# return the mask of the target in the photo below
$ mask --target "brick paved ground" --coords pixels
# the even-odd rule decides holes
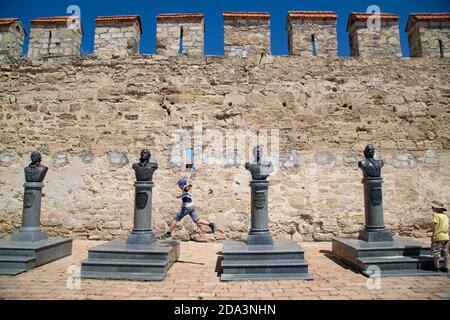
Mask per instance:
[[[443,299],[450,300],[450,276],[381,278],[381,289],[367,289],[368,279],[363,276],[337,264],[325,255],[331,250],[331,243],[304,243],[306,257],[310,264],[310,271],[315,281],[265,281],[243,282],[221,282],[215,272],[217,253],[221,249],[222,243],[200,243],[188,242],[182,243],[180,261],[171,268],[166,278],[160,282],[139,282],[123,281],[81,280],[81,289],[69,289],[66,284],[73,285],[69,278],[72,272],[87,255],[87,249],[103,242],[93,241],[74,241],[73,255],[13,277],[0,276],[0,299],[7,299]]]

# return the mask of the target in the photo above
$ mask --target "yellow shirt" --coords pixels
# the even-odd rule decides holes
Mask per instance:
[[[442,241],[449,240],[449,233],[448,235],[449,227],[449,220],[447,216],[447,215],[440,213],[435,213],[433,216],[433,223],[436,223],[435,236],[435,241]]]

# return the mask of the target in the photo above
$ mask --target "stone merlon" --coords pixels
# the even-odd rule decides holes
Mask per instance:
[[[137,23],[139,27],[139,30],[141,35],[143,34],[141,20],[139,15],[125,15],[121,16],[100,16],[96,17],[96,26],[107,25],[112,23],[113,24],[117,23],[118,24]]]
[[[139,52],[140,40],[140,36],[142,33],[142,26],[140,16],[136,15],[125,15],[121,16],[97,16],[95,22],[96,20],[94,47],[94,54],[106,58],[116,56],[128,56],[140,53]]]
[[[54,16],[52,17],[45,17],[35,18],[31,20],[30,41],[28,51],[28,57],[33,58],[38,58],[48,56],[79,56],[80,54],[81,38],[83,33],[80,21],[80,17],[76,16]]]
[[[18,18],[0,18],[0,62],[7,60],[11,58],[19,58],[22,54],[24,38],[25,38],[26,34],[22,24]]]
[[[347,25],[347,30],[348,32],[353,25],[353,24],[358,23],[362,23],[360,22],[366,23],[368,19],[374,17],[374,18],[378,18],[382,21],[397,21],[400,19],[397,15],[389,13],[372,14],[366,13],[355,13],[355,12],[350,14]],[[366,24],[359,24],[360,27]]]
[[[384,55],[398,57],[402,56],[400,44],[400,38],[398,26],[399,17],[395,14],[387,13],[374,14],[366,13],[356,13],[354,12],[349,15],[347,26],[347,32],[349,33],[350,41],[350,50],[351,56]]]
[[[450,57],[450,13],[414,13],[409,16],[405,30],[408,34],[410,54],[413,57],[421,57],[425,56],[430,57]]]
[[[24,35],[25,36],[27,35],[26,31],[25,31],[21,22],[18,18],[0,18],[0,27],[8,27],[14,25],[18,26],[17,31]]]
[[[266,12],[223,12],[224,26],[224,54],[225,56],[246,58],[249,55],[263,55],[270,54],[270,14]]]
[[[158,14],[157,19],[156,46],[157,54],[167,56],[176,56],[181,54],[191,56],[202,56],[204,53],[204,15],[200,13],[169,13],[167,14]]]
[[[287,16],[286,27],[288,34],[288,47],[290,55],[305,55],[309,56],[324,55],[329,55],[336,56],[337,52],[336,22],[337,18],[336,12],[326,11],[289,11]]]

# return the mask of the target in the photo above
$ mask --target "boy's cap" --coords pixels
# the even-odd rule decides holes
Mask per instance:
[[[179,186],[183,185],[187,185],[188,183],[187,179],[183,178],[182,178],[178,180],[177,185]]]
[[[431,204],[432,207],[435,208],[442,209],[443,211],[447,211],[447,210],[444,205],[440,202],[436,201],[432,201]]]

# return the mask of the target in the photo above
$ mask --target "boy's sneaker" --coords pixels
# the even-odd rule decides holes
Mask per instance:
[[[161,239],[167,239],[172,237],[171,233],[169,232],[164,233],[161,237]]]
[[[209,227],[211,228],[212,233],[215,233],[216,229],[216,227],[214,223],[209,223]]]
[[[442,267],[442,272],[447,273],[449,273],[449,269],[445,267],[443,269]]]

